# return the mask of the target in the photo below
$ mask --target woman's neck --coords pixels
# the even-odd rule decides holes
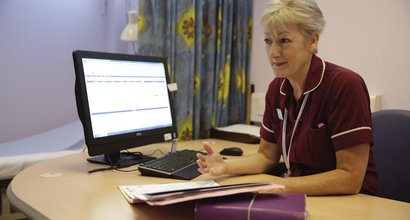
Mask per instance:
[[[289,79],[288,79],[293,89],[293,94],[295,99],[298,104],[299,102],[299,101],[302,96],[304,89],[304,87],[306,76],[302,78],[304,79],[299,78],[299,80]]]
[[[293,89],[293,94],[298,104],[299,102],[299,101],[303,94],[304,90],[305,84],[309,70],[310,66],[310,60],[309,60],[299,72],[298,74],[294,74],[293,77],[289,77],[287,78],[289,81]]]

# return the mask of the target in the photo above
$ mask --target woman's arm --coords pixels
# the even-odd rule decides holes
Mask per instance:
[[[205,144],[204,147],[208,154],[207,155],[197,154],[198,159],[199,171],[203,173],[208,173],[214,176],[218,176],[226,174],[254,174],[263,173],[268,170],[273,168],[278,162],[280,157],[280,153],[278,149],[276,144],[270,143],[261,138],[261,141],[258,152],[254,154],[247,155],[237,158],[227,160],[223,160],[221,156],[217,153],[213,152],[212,148],[209,145]]]
[[[262,138],[259,147],[258,152],[254,154],[244,156],[240,158],[233,160],[227,160],[226,163],[227,165],[226,174],[256,174],[263,173],[271,169],[277,165],[279,161],[281,155],[279,150],[276,144],[267,141]]]
[[[360,191],[367,167],[369,154],[369,144],[361,144],[352,147],[337,151],[336,154],[336,169],[331,171],[312,175],[298,177],[282,178],[276,178],[272,181],[278,184],[285,185],[286,189],[281,189],[274,192],[297,193],[302,193],[310,195],[354,194]]]
[[[303,193],[309,195],[323,195],[346,194],[355,194],[360,191],[367,167],[369,154],[369,144],[361,144],[352,147],[337,151],[336,154],[336,169],[327,172],[306,176],[283,178],[272,176],[272,183],[284,185],[287,188],[281,189],[277,189],[265,192],[275,193],[279,192],[290,193]],[[278,163],[280,157],[279,150],[276,144],[270,143],[262,139],[257,153],[234,159],[224,160],[218,153],[214,153],[209,145],[203,146],[209,155],[198,155],[199,172],[208,173],[214,176],[218,176],[226,174],[254,174],[263,173],[272,168]]]

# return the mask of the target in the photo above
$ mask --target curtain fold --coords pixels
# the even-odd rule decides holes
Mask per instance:
[[[168,58],[170,77],[172,81],[177,83],[178,91],[174,92],[174,102],[180,140],[187,140],[208,137],[210,128],[214,126],[224,126],[234,123],[246,123],[247,88],[249,76],[250,42],[252,29],[252,0],[152,0],[139,0],[139,47],[138,52],[143,55],[164,56]]]

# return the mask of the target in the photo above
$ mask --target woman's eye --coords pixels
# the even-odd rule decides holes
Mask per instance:
[[[265,38],[264,40],[266,45],[271,45],[272,44],[272,40]]]
[[[281,44],[287,44],[291,42],[290,39],[286,38],[281,38],[280,41]]]

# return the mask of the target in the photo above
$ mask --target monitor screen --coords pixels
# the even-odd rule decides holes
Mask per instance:
[[[149,144],[177,139],[177,132],[174,117],[172,97],[168,87],[169,81],[166,58],[87,51],[74,51],[73,55],[76,77],[75,93],[78,113],[84,129],[85,139],[90,156],[98,156],[88,159],[93,162],[115,165],[119,163],[123,166],[139,163],[151,159],[146,156],[140,155],[141,158],[136,158],[135,154],[120,153],[119,151]]]

